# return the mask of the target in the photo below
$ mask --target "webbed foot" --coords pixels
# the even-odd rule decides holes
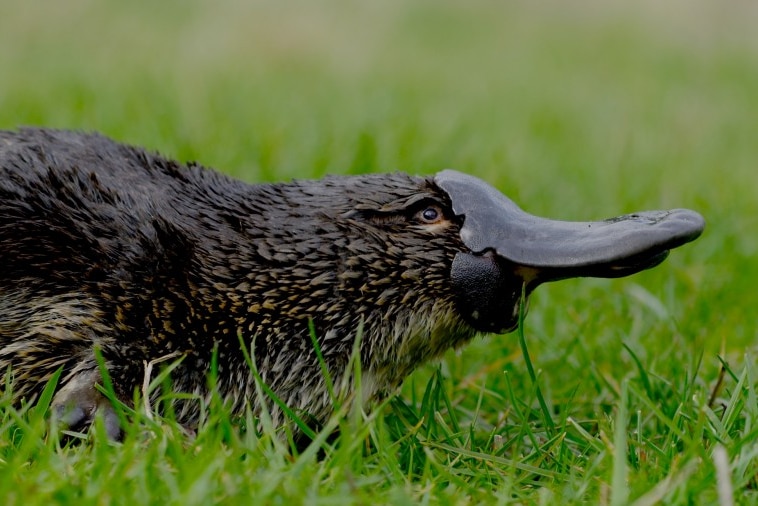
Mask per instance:
[[[79,372],[72,376],[54,396],[51,407],[53,417],[58,421],[63,428],[79,432],[83,432],[87,430],[98,414],[102,416],[108,438],[114,440],[119,440],[121,436],[121,428],[118,417],[111,403],[95,386],[102,379],[97,368]]]

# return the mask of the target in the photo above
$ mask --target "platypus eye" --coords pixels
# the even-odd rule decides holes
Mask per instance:
[[[421,210],[417,213],[417,217],[421,223],[428,224],[432,224],[440,222],[444,217],[444,213],[440,207],[436,205],[427,205]]]

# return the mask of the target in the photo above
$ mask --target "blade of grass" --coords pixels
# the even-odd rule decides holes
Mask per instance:
[[[519,343],[521,348],[527,369],[534,388],[537,399],[543,414],[543,420],[545,424],[548,435],[551,439],[555,434],[555,425],[546,402],[542,394],[528,350],[525,337],[524,327],[524,323],[526,307],[526,284],[523,284],[519,307],[518,332]]]
[[[622,345],[630,355],[636,366],[639,374],[640,380],[642,384],[645,391],[649,397],[653,397],[652,387],[647,372],[637,354],[632,350],[630,346],[623,342]]]
[[[328,394],[333,403],[337,403],[340,401],[335,394],[334,385],[331,375],[329,372],[320,347],[318,340],[314,323],[312,319],[309,319],[308,325],[310,338],[317,357],[323,378],[324,378]],[[335,405],[335,409],[338,409],[338,405]]]
[[[276,394],[263,380],[252,357],[252,352],[248,350],[247,345],[242,335],[239,333],[238,338],[243,355],[246,362],[257,383],[268,398],[269,398],[281,409],[283,414],[295,424],[306,436],[312,440],[316,439],[316,432],[312,429],[285,403],[279,398]],[[253,349],[252,343],[249,349]]]
[[[527,464],[513,460],[476,451],[449,445],[450,444],[427,441],[423,443],[426,446],[443,449],[452,453],[480,460],[504,467],[515,469],[536,475],[554,479],[562,477],[560,473]]]
[[[613,506],[621,506],[627,503],[629,494],[629,490],[627,482],[627,434],[628,412],[627,402],[628,398],[627,385],[627,380],[621,382],[621,396],[618,411],[615,422],[614,439],[613,466],[613,470],[611,486],[611,499],[610,504]]]

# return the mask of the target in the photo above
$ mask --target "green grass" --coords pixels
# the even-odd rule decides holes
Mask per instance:
[[[152,420],[137,408],[123,443],[108,443],[100,426],[83,444],[69,445],[50,432],[40,410],[11,409],[6,392],[0,402],[0,496],[4,504],[416,504],[518,503],[523,504],[726,504],[729,487],[737,503],[758,503],[758,409],[755,358],[758,269],[758,32],[754,30],[755,9],[750,3],[674,2],[545,2],[445,1],[329,2],[67,1],[3,3],[0,18],[0,129],[29,124],[93,130],[185,160],[197,160],[252,182],[393,170],[429,174],[450,166],[490,181],[531,212],[568,219],[592,219],[648,208],[691,207],[705,214],[709,226],[702,239],[675,252],[660,268],[623,280],[571,280],[540,288],[533,297],[520,344],[518,335],[485,337],[410,376],[399,395],[369,414],[345,413],[332,423],[344,428],[338,441],[317,443],[297,454],[262,421],[230,419],[219,402],[211,405],[197,434],[190,437],[169,420]]]

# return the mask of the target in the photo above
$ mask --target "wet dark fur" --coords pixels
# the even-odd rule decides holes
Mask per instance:
[[[197,165],[185,166],[137,148],[120,145],[102,136],[28,128],[18,132],[0,132],[0,370],[12,369],[16,396],[34,398],[56,369],[63,368],[57,404],[71,403],[83,397],[94,407],[98,403],[91,384],[98,380],[92,347],[99,345],[119,396],[127,402],[142,383],[147,362],[177,352],[184,360],[172,376],[175,390],[206,396],[212,349],[218,348],[219,389],[238,413],[248,402],[257,407],[252,376],[242,356],[238,336],[252,345],[263,379],[291,406],[323,422],[332,409],[307,326],[312,319],[327,364],[336,381],[350,380],[345,371],[357,330],[362,326],[361,358],[367,398],[395,388],[416,365],[470,339],[475,332],[456,316],[449,279],[450,264],[456,252],[466,250],[458,236],[459,225],[449,211],[448,196],[427,179],[400,174],[326,178],[322,180],[265,185],[248,185]],[[431,204],[447,213],[441,223],[428,225],[418,215]],[[180,405],[179,420],[191,424],[197,419],[197,401]]]

